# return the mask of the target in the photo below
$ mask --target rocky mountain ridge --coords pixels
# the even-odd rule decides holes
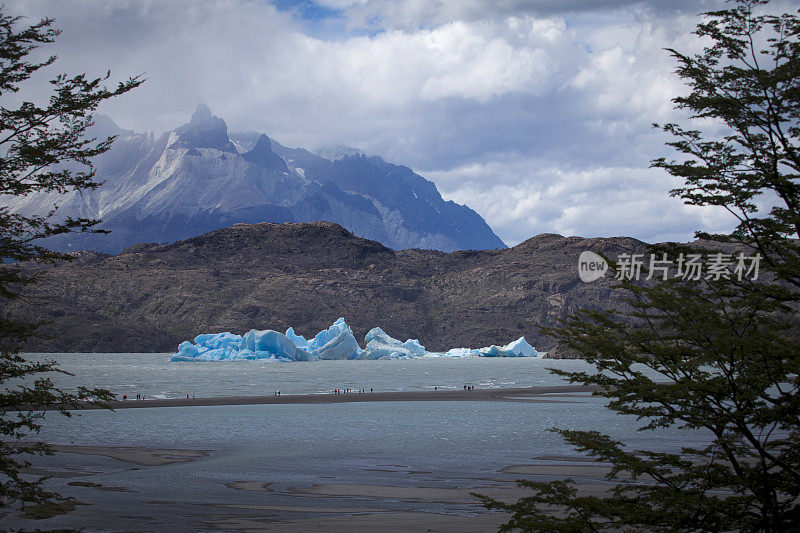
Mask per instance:
[[[552,348],[556,341],[540,331],[578,308],[621,308],[625,295],[613,288],[610,278],[584,284],[578,279],[577,262],[581,251],[590,250],[614,257],[621,253],[643,252],[645,244],[631,238],[606,238],[590,239],[543,234],[505,250],[443,252],[414,249],[395,251],[377,242],[357,237],[337,224],[326,222],[275,224],[241,224],[170,244],[138,244],[114,256],[88,252],[75,254],[75,261],[40,269],[40,281],[2,312],[44,322],[43,337],[27,347],[33,351],[172,352],[179,343],[202,333],[229,331],[240,334],[252,328],[283,330],[292,325],[297,333],[308,336],[329,326],[336,318],[344,316],[358,338],[377,325],[396,338],[417,338],[429,351],[442,350],[456,346],[475,347],[504,344],[523,335],[539,352]]]

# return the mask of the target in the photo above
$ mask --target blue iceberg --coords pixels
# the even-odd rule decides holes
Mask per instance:
[[[196,337],[193,343],[186,341],[179,345],[177,354],[172,357],[171,361],[274,359],[278,361],[302,361],[315,360],[315,356],[298,347],[286,336],[278,332],[270,330],[251,330],[243,336],[233,334],[228,332],[216,334],[203,334]]]
[[[239,359],[239,346],[243,337],[228,332],[216,334],[204,334],[198,335],[193,342],[185,341],[179,345],[177,354],[172,357],[171,361],[212,360]]]
[[[339,318],[328,329],[321,331],[309,340],[295,333],[292,327],[288,328],[285,334],[272,330],[250,330],[243,337],[229,332],[198,335],[193,342],[185,341],[179,345],[177,354],[171,356],[171,361],[265,360],[281,361],[408,359],[442,357],[539,357],[539,353],[522,337],[504,346],[493,346],[478,349],[466,348],[454,348],[444,352],[430,352],[416,339],[401,341],[390,336],[378,326],[370,330],[365,337],[365,349],[361,348],[343,317]]]
[[[504,346],[497,346],[493,345],[489,347],[478,350],[483,357],[536,357],[538,352],[526,341],[524,337],[522,337]]]
[[[367,333],[365,339],[366,347],[362,354],[362,359],[393,359],[425,357],[427,354],[424,347],[416,339],[412,339],[402,342],[389,336],[380,327],[375,327]]]
[[[250,359],[274,359],[290,361],[306,361],[318,359],[316,356],[298,347],[285,335],[276,331],[270,330],[259,331],[257,330],[251,330],[244,335],[239,347],[239,358]]]
[[[288,328],[286,335],[297,347],[307,351],[318,358],[326,360],[343,359],[360,359],[362,352],[350,328],[345,322],[344,318],[339,318],[326,330],[321,331],[310,341],[301,336],[296,335],[292,327]]]
[[[431,354],[431,356],[446,357],[479,357],[482,355],[480,349],[462,348],[454,348],[442,353]]]

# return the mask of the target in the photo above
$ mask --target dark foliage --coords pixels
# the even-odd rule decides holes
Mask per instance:
[[[103,402],[112,397],[107,390],[80,388],[75,392],[66,392],[56,388],[50,376],[61,371],[54,360],[28,360],[19,353],[19,346],[36,333],[36,324],[7,318],[2,311],[10,300],[18,298],[22,288],[37,281],[30,269],[23,268],[20,263],[49,263],[69,259],[69,255],[54,253],[36,244],[38,239],[74,231],[90,231],[98,221],[82,219],[57,220],[55,206],[47,216],[27,216],[0,205],[0,505],[11,506],[28,502],[43,503],[57,499],[56,495],[44,489],[41,479],[25,474],[23,470],[29,464],[23,456],[52,453],[48,446],[32,439],[40,429],[45,408],[52,408],[67,416],[84,401]],[[141,78],[132,78],[112,89],[102,86],[111,74],[94,79],[81,75],[70,77],[61,73],[51,81],[52,94],[45,106],[25,100],[19,105],[0,108],[0,195],[22,196],[40,192],[63,194],[97,187],[91,163],[93,157],[108,150],[114,138],[98,140],[86,137],[86,131],[92,124],[92,113],[101,102],[129,91],[143,82]],[[23,91],[23,84],[36,72],[53,64],[57,57],[52,56],[40,62],[30,62],[28,56],[37,47],[53,42],[59,33],[49,18],[27,27],[20,27],[22,18],[6,16],[0,6],[0,97]],[[78,164],[82,171],[69,170],[63,163]]]
[[[679,154],[680,160],[657,159],[653,164],[684,180],[684,186],[672,193],[695,206],[721,206],[739,219],[735,231],[725,235],[704,235],[705,264],[724,257],[727,267],[714,274],[706,270],[700,278],[675,276],[643,282],[625,278],[620,284],[630,292],[631,313],[583,312],[566,321],[555,333],[597,367],[598,373],[560,372],[574,382],[600,386],[613,412],[637,417],[644,431],[667,427],[701,430],[708,436],[708,445],[672,453],[627,450],[623,444],[597,432],[556,429],[576,449],[612,466],[607,478],[615,483],[605,496],[586,495],[570,480],[547,483],[522,481],[534,494],[510,505],[484,497],[485,505],[513,513],[503,530],[544,531],[797,531],[800,526],[800,425],[798,303],[800,296],[800,181],[800,20],[795,14],[769,15],[765,1],[745,0],[728,10],[706,13],[696,33],[712,42],[701,54],[690,56],[671,50],[679,65],[677,71],[692,91],[674,102],[692,118],[710,119],[725,133],[719,136],[670,124],[661,127],[675,138],[670,144]],[[762,256],[760,276],[738,276],[736,270],[738,253]],[[664,252],[672,259],[701,251],[697,248],[671,246],[652,249],[659,258]]]

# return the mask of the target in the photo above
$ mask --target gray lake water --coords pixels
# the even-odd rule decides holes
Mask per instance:
[[[673,429],[639,432],[637,420],[608,411],[602,398],[583,393],[545,395],[534,401],[385,402],[184,407],[81,411],[70,418],[48,412],[40,439],[56,444],[205,450],[210,455],[189,462],[151,467],[133,467],[115,459],[90,455],[63,454],[37,459],[36,464],[52,474],[49,487],[90,504],[69,514],[32,525],[16,518],[8,527],[72,527],[95,531],[163,530],[196,531],[209,527],[202,517],[209,513],[262,513],[260,505],[276,506],[265,519],[278,520],[308,516],[310,511],[289,511],[315,505],[353,505],[355,500],[332,497],[311,498],[297,494],[304,487],[328,483],[379,486],[454,487],[465,488],[508,482],[521,476],[503,473],[503,466],[552,462],[552,457],[577,455],[551,428],[599,430],[625,442],[629,448],[671,451],[705,442],[705,435]],[[466,383],[482,389],[565,383],[548,369],[590,370],[583,361],[478,358],[371,361],[323,361],[304,363],[271,363],[262,361],[169,363],[169,354],[53,354],[63,368],[76,375],[56,377],[59,385],[68,389],[78,385],[105,387],[120,395],[172,398],[193,394],[198,397],[284,393],[309,394],[326,393],[335,388],[372,388],[377,391],[460,389]],[[481,511],[476,503],[359,498],[356,505],[381,512],[402,510],[471,515]],[[232,490],[230,483],[244,481],[270,484],[267,492]],[[73,478],[127,491],[115,492],[69,485]],[[223,512],[219,504],[243,506]]]
[[[547,428],[602,429],[636,447],[656,446],[660,449],[676,449],[687,442],[685,431],[637,432],[638,423],[633,418],[620,416],[605,409],[604,399],[583,394],[567,396],[547,395],[555,402],[393,402],[299,405],[221,406],[84,412],[70,420],[51,414],[43,436],[55,443],[83,445],[186,447],[208,449],[268,449],[278,460],[326,454],[334,455],[402,455],[405,461],[426,457],[440,464],[439,452],[487,459],[493,465],[536,454],[566,454],[571,450]],[[272,394],[276,389],[287,395],[329,393],[333,388],[372,389],[376,391],[403,391],[462,388],[467,383],[480,389],[565,384],[563,379],[550,373],[550,369],[589,370],[593,367],[583,361],[528,358],[478,358],[357,361],[325,361],[282,363],[255,361],[169,362],[169,354],[119,354],[64,354],[36,355],[57,360],[72,376],[57,376],[57,383],[68,390],[79,384],[106,388],[120,395],[166,398]]]
[[[157,398],[178,398],[191,394],[201,397],[272,394],[276,389],[285,394],[310,394],[327,393],[336,388],[367,389],[372,388],[376,391],[403,391],[443,389],[461,389],[466,383],[481,388],[505,388],[565,383],[548,369],[590,370],[591,366],[580,360],[552,360],[536,358],[423,358],[411,360],[374,360],[291,362],[275,362],[266,360],[240,361],[169,362],[170,354],[128,353],[72,353],[68,354],[35,354],[36,358],[55,359],[63,369],[75,376],[53,376],[57,383],[69,390],[78,385],[104,387],[119,395],[135,396],[139,394]]]

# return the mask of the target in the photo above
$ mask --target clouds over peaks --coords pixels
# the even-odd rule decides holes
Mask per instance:
[[[57,71],[102,74],[109,66],[118,78],[145,72],[146,85],[101,109],[126,129],[166,131],[182,121],[197,101],[207,102],[227,123],[230,131],[260,131],[290,147],[356,146],[434,178],[446,196],[474,207],[505,241],[512,244],[537,233],[555,231],[591,236],[629,234],[648,240],[660,239],[669,224],[678,224],[672,234],[690,238],[692,230],[718,223],[717,218],[686,209],[666,196],[671,184],[663,173],[649,169],[650,159],[670,154],[651,122],[683,121],[670,99],[686,90],[672,72],[675,65],[664,47],[693,51],[702,45],[691,33],[698,20],[695,13],[725,5],[721,0],[327,0],[312,2],[236,0],[126,0],[118,2],[87,0],[65,4],[41,0],[17,1],[7,8],[35,20],[50,15],[64,33],[48,51],[59,55]],[[610,211],[631,213],[628,217],[579,216],[599,199]],[[44,95],[48,87],[44,79],[38,89]]]

